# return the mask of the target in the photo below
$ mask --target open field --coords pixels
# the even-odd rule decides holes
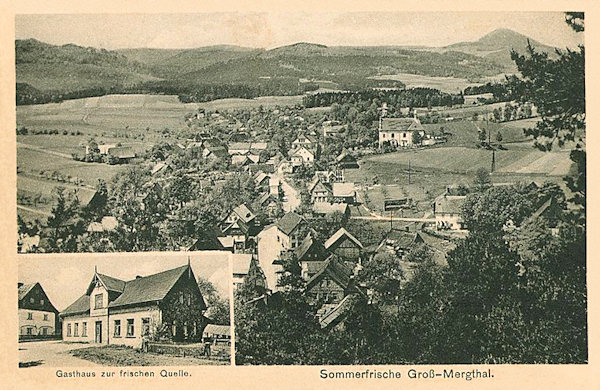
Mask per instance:
[[[112,165],[97,163],[86,163],[60,157],[35,150],[24,148],[19,148],[17,155],[17,164],[19,171],[38,174],[43,171],[51,173],[55,171],[64,176],[76,177],[82,180],[86,185],[95,186],[100,178],[105,181],[110,181],[116,173],[125,169],[127,165]]]
[[[479,83],[475,83],[463,78],[426,76],[404,73],[400,73],[398,74],[374,76],[370,78],[378,80],[394,80],[403,82],[406,86],[407,89],[412,88],[421,87],[438,89],[444,92],[453,93],[458,93],[468,87],[482,85]]]
[[[384,165],[392,171],[396,169],[407,169],[409,160],[413,169],[425,168],[448,172],[468,174],[473,173],[480,168],[490,169],[491,164],[492,152],[488,150],[464,147],[441,147],[411,151],[403,151],[369,157],[367,160],[374,165]],[[554,176],[564,176],[568,171],[571,164],[568,151],[542,152],[536,149],[515,147],[508,150],[497,150],[495,154],[496,170],[500,172],[517,173],[527,173],[542,174]]]

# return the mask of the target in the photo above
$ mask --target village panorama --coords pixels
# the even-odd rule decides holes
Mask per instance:
[[[185,251],[218,251],[233,262],[235,357],[237,365],[512,363],[587,363],[585,74],[583,43],[567,48],[544,44],[513,30],[498,28],[476,40],[441,46],[331,46],[304,42],[268,49],[221,45],[190,49],[100,49],[73,44],[55,45],[31,38],[16,40],[17,106],[17,160],[18,253]],[[557,14],[559,27],[583,41],[584,13]],[[96,273],[88,289],[111,279]]]

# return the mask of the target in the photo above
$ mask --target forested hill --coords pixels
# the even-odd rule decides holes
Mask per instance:
[[[456,44],[445,48],[361,47],[328,46],[303,42],[268,50],[223,45],[191,49],[126,49],[113,51],[72,45],[55,46],[31,39],[16,41],[17,104],[31,104],[112,93],[153,93],[176,94],[184,101],[204,101],[218,98],[235,97],[249,98],[264,95],[293,95],[320,88],[344,90],[363,90],[375,87],[403,87],[402,82],[389,80],[373,80],[372,76],[406,73],[428,76],[455,77],[476,81],[510,71],[513,63],[504,61],[499,52],[509,53],[511,45],[521,46],[528,39],[519,33],[492,33],[476,42]]]

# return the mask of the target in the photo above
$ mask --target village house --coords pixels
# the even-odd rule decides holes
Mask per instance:
[[[261,171],[254,175],[254,181],[256,190],[260,192],[268,191],[269,187],[269,184],[270,176],[265,173]]]
[[[312,207],[313,212],[317,215],[322,216],[338,213],[342,214],[345,221],[351,216],[349,205],[344,203],[315,202]]]
[[[324,138],[331,138],[336,137],[342,134],[346,130],[346,126],[341,124],[338,123],[340,122],[332,121],[325,121],[322,125],[322,133]]]
[[[150,339],[166,339],[172,341],[199,340],[208,320],[203,315],[207,307],[200,291],[189,261],[187,265],[144,277],[140,276],[128,281],[121,280],[95,271],[87,289],[80,298],[60,313],[63,322],[62,327],[63,341],[80,342],[141,347],[142,337],[147,335]]]
[[[444,194],[436,198],[433,205],[433,211],[436,223],[436,230],[460,230],[464,229],[464,223],[462,217],[462,208],[466,198],[466,196],[456,196]]]
[[[292,143],[292,149],[298,149],[302,147],[304,147],[309,150],[315,153],[316,153],[318,147],[318,143],[316,139],[312,136],[303,134],[300,134]]]
[[[56,334],[60,331],[58,311],[51,302],[40,283],[25,284],[18,282],[18,309],[19,331],[19,338],[35,338],[41,336],[50,336]]]
[[[301,238],[303,237],[307,230],[306,222],[301,216],[293,212],[289,212],[274,224],[265,227],[257,236],[258,258],[259,264],[265,275],[267,283],[267,288],[273,291],[277,291],[277,282],[282,268],[277,262],[282,252],[296,248],[300,243]]]
[[[334,202],[341,202],[349,204],[354,204],[356,201],[356,192],[354,183],[347,182],[345,183],[333,183],[332,188],[332,197]]]
[[[264,142],[233,142],[228,145],[228,151],[230,155],[260,154],[260,152],[264,151],[268,149],[268,144]]]
[[[302,242],[294,251],[296,258],[301,268],[301,276],[304,280],[308,280],[320,270],[321,270],[326,260],[330,257],[330,253],[325,248],[323,244],[319,240],[315,239],[315,235],[313,232],[309,232]]]
[[[263,272],[253,254],[237,254],[232,256],[233,276],[233,287],[234,291],[243,284],[262,288],[263,290],[266,286],[266,281]]]
[[[214,344],[224,344],[231,345],[231,333],[229,325],[222,325],[208,324],[204,329],[202,337],[204,341],[212,342]]]
[[[282,207],[281,203],[278,198],[269,192],[265,192],[255,201],[255,208],[261,210],[267,218],[271,220],[279,215],[282,211]]]
[[[309,185],[308,190],[311,196],[311,201],[314,205],[314,203],[323,203],[328,202],[333,194],[332,188],[328,183],[324,183],[316,176]]]
[[[224,146],[218,144],[212,143],[207,141],[203,143],[202,157],[208,160],[224,160],[230,157],[227,150]]]
[[[359,166],[356,158],[350,154],[347,150],[343,150],[341,154],[336,158],[336,168],[340,170],[347,169],[355,169],[359,168]]]
[[[364,247],[360,241],[353,235],[344,228],[340,228],[325,242],[324,246],[327,251],[340,257],[347,260],[352,260],[356,262],[360,262]]]
[[[290,156],[291,162],[292,167],[296,167],[302,165],[313,165],[315,158],[315,154],[304,146],[303,146],[291,152]]]
[[[379,140],[379,148],[382,148],[385,142],[387,142],[393,147],[405,147],[413,145],[413,133],[418,132],[421,137],[425,137],[425,131],[419,120],[416,118],[380,118],[378,126]]]
[[[225,248],[233,247],[233,252],[243,251],[249,247],[249,240],[257,234],[259,229],[257,222],[256,216],[252,210],[245,204],[241,204],[232,210],[226,218],[221,223],[220,228],[222,233],[218,239]]]

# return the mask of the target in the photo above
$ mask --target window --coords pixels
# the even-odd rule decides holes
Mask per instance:
[[[43,320],[46,321],[50,320],[49,319],[49,318],[48,314],[44,314],[43,316]]]
[[[70,322],[67,326],[67,336],[69,336],[70,337],[72,332],[71,331],[71,326]]]
[[[27,328],[27,335],[32,335],[33,333],[33,328]]]
[[[94,308],[97,309],[101,309],[103,306],[103,294],[96,294],[95,297],[95,304]]]
[[[191,306],[192,295],[190,292],[187,297],[188,298],[187,300],[188,302],[187,301],[188,306]]]
[[[46,328],[42,328],[42,335],[48,335],[48,329]]]
[[[32,320],[33,318],[33,313],[29,312],[27,314],[27,318],[28,320]]]
[[[77,337],[79,336],[79,323],[75,323],[74,326],[74,336]]]
[[[40,300],[40,305],[44,305],[45,304],[45,300],[43,299]]]
[[[142,335],[149,335],[150,333],[150,318],[142,318]]]
[[[183,291],[180,291],[179,298],[180,304],[183,304],[184,302],[184,295]]]
[[[30,299],[30,303],[32,304],[35,303],[35,300],[32,296]]]
[[[121,320],[115,320],[114,323],[114,337],[121,337]]]
[[[87,337],[87,322],[83,322],[82,325],[82,337]]]
[[[134,335],[134,319],[127,319],[127,337],[133,337]]]

